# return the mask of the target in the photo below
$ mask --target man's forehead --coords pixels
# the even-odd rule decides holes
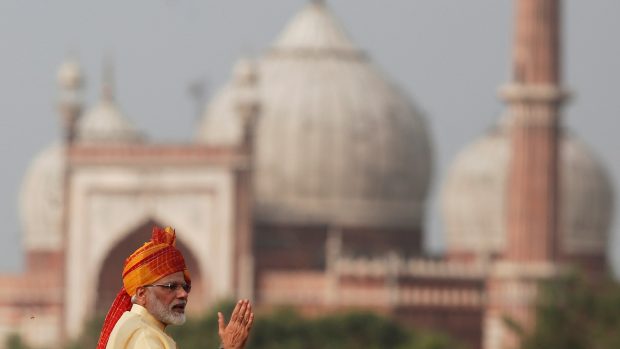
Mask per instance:
[[[173,282],[182,283],[185,281],[184,275],[182,271],[180,271],[170,274],[169,274],[156,281],[157,285],[158,284],[169,282]]]

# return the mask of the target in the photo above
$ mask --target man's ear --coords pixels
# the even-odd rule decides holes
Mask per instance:
[[[143,306],[146,304],[146,288],[144,287],[138,287],[136,290],[135,298],[136,302],[136,304]]]

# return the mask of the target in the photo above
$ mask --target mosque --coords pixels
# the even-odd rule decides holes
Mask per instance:
[[[188,311],[198,313],[224,297],[249,297],[263,310],[289,304],[310,315],[345,309],[370,309],[418,327],[444,330],[474,348],[499,349],[513,343],[500,318],[506,314],[527,322],[535,294],[535,281],[555,275],[563,264],[576,264],[595,272],[606,271],[606,249],[613,202],[611,182],[598,158],[558,120],[567,94],[560,80],[559,1],[517,0],[513,80],[501,90],[508,109],[492,128],[459,153],[441,189],[442,211],[445,228],[445,256],[428,258],[421,246],[433,164],[433,141],[425,117],[407,94],[382,75],[367,53],[358,48],[322,1],[309,2],[290,22],[261,58],[236,62],[231,78],[207,105],[194,139],[184,144],[151,143],[121,112],[115,101],[111,73],[107,73],[98,103],[86,107],[80,97],[85,77],[76,61],[67,61],[58,69],[59,105],[63,133],[58,142],[43,150],[33,161],[24,178],[19,202],[27,269],[20,275],[0,275],[3,287],[0,293],[0,337],[17,332],[31,345],[48,347],[79,335],[87,318],[106,310],[121,286],[120,272],[124,258],[148,238],[152,224],[174,226],[191,272],[194,284]]]

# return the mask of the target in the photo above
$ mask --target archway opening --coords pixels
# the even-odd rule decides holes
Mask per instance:
[[[118,293],[122,286],[122,279],[121,275],[125,259],[138,248],[146,242],[150,240],[153,225],[165,226],[153,220],[148,220],[147,222],[137,227],[132,231],[112,248],[106,257],[99,272],[97,292],[96,306],[95,310],[96,314],[106,314],[114,299]],[[186,310],[189,315],[199,315],[204,311],[207,304],[207,288],[198,263],[192,252],[187,247],[177,236],[176,246],[182,253],[192,278],[192,289]]]

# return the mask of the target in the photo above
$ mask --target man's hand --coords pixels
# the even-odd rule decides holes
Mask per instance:
[[[231,316],[230,322],[226,326],[224,317],[222,313],[218,312],[219,335],[224,349],[240,349],[244,348],[253,323],[254,316],[249,300],[240,300],[236,305]]]

